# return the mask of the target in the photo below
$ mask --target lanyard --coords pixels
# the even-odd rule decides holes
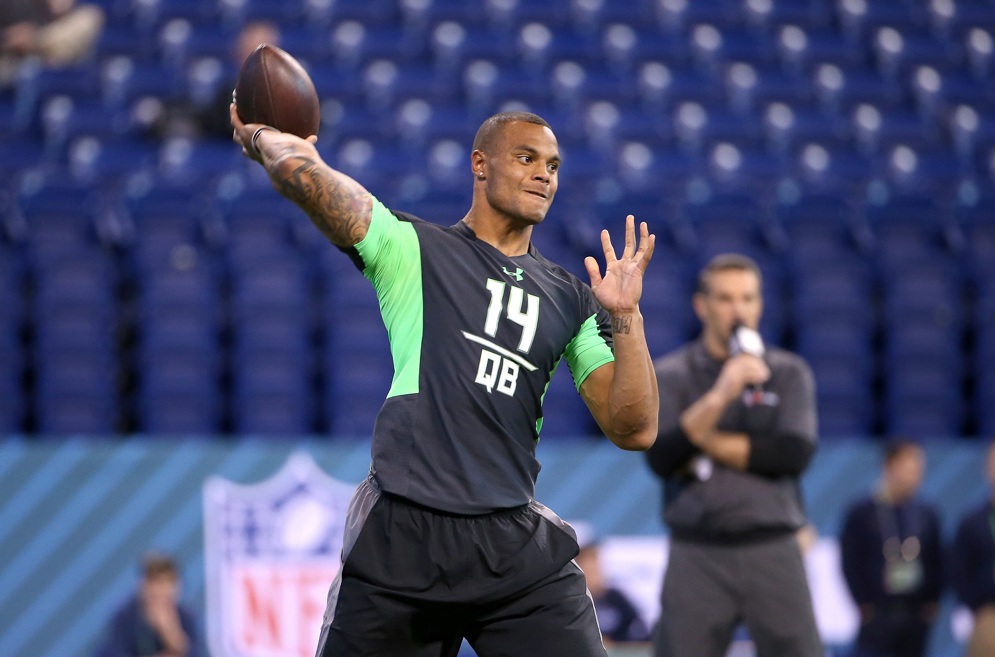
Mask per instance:
[[[887,562],[903,561],[910,562],[915,560],[919,557],[921,550],[921,543],[918,536],[919,531],[916,509],[910,505],[908,509],[906,528],[907,532],[906,538],[902,539],[898,521],[899,507],[893,507],[880,501],[875,504],[882,536],[882,552]],[[992,531],[995,532],[995,518],[990,518],[992,525]]]

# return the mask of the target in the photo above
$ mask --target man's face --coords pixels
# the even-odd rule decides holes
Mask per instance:
[[[557,141],[550,128],[530,123],[517,121],[506,124],[502,127],[485,159],[486,195],[489,205],[515,222],[537,224],[543,220],[551,204],[558,186],[558,171],[560,160]]]
[[[179,581],[177,576],[169,573],[161,573],[149,576],[143,579],[141,593],[143,600],[148,604],[158,604],[173,603],[179,599]]]
[[[921,485],[925,470],[925,455],[923,449],[916,445],[910,445],[902,448],[886,466],[886,476],[895,496],[899,500],[909,499],[915,495]]]
[[[753,329],[757,329],[762,313],[762,300],[759,279],[755,273],[749,270],[730,269],[717,271],[708,275],[706,292],[695,294],[694,301],[695,312],[703,324],[705,333],[723,345],[729,342],[733,325],[738,321]]]

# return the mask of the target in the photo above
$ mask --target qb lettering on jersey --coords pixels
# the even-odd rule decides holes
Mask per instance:
[[[525,293],[523,289],[498,280],[488,279],[485,285],[491,296],[484,325],[484,334],[490,338],[496,338],[503,317],[521,328],[521,334],[516,348],[517,352],[528,353],[534,340],[538,324],[539,310],[539,296]],[[464,337],[483,346],[474,382],[482,385],[491,393],[495,391],[511,396],[515,393],[520,369],[524,367],[528,371],[534,371],[538,368],[520,355],[502,347],[488,338],[463,332]],[[505,301],[507,289],[507,304]]]

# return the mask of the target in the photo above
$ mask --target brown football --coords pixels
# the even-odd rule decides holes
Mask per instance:
[[[303,66],[291,55],[277,46],[261,43],[243,62],[236,82],[235,99],[237,113],[244,123],[261,123],[304,138],[318,133],[320,118],[319,99],[312,81]]]

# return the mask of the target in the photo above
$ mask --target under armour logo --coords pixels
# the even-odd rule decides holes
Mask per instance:
[[[523,280],[523,268],[516,268],[514,272],[508,271],[507,267],[502,267],[502,271],[508,276],[512,277],[519,282]]]

